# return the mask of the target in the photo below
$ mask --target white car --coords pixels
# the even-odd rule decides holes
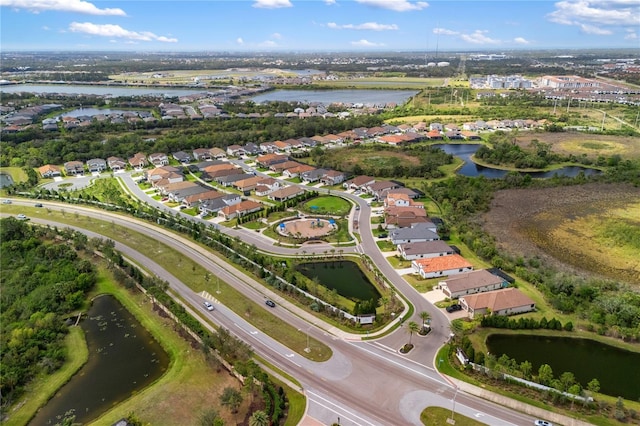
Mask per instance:
[[[208,311],[213,311],[214,309],[214,307],[210,302],[206,301],[203,303],[205,307]]]
[[[535,420],[534,423],[535,426],[553,426],[553,424],[547,421],[541,420]]]
[[[12,201],[9,199],[5,199],[1,202],[4,204],[12,204]]]
[[[27,220],[27,219],[26,215],[22,214],[18,214],[17,217],[18,220]]]

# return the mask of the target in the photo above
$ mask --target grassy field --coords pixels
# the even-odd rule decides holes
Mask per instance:
[[[451,410],[439,407],[429,407],[422,411],[420,418],[423,424],[427,426],[447,426],[450,424],[446,421],[452,417],[452,412]],[[453,417],[456,426],[479,426],[486,424],[462,415],[458,413],[454,413]]]
[[[10,175],[15,183],[24,182],[28,181],[27,180],[27,176],[23,169],[19,167],[0,167],[0,173],[6,174]]]
[[[302,206],[302,210],[308,213],[315,214],[326,214],[338,216],[343,216],[348,214],[351,208],[351,203],[340,197],[326,195],[328,196],[320,196],[307,201]]]

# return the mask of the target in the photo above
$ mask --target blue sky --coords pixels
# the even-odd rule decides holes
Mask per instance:
[[[229,0],[225,1],[155,0],[103,1],[79,0],[0,0],[0,47],[2,51],[31,50],[228,51],[232,52],[283,51],[428,51],[504,51],[516,49],[587,48],[623,47],[640,49],[640,0],[489,1],[337,0]]]

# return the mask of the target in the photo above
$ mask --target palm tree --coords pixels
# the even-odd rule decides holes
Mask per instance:
[[[423,323],[422,326],[423,329],[426,329],[427,323],[428,323],[430,319],[430,315],[428,312],[424,311],[423,311],[419,313],[419,317],[421,318]]]
[[[408,322],[407,331],[409,334],[409,346],[413,347],[412,346],[412,335],[415,333],[419,332],[420,328],[418,324],[413,321]]]
[[[249,426],[268,426],[269,424],[269,419],[267,415],[264,411],[260,410],[258,410],[253,413],[249,419]]]

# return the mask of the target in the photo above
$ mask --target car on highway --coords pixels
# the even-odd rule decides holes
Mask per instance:
[[[460,311],[462,308],[463,307],[459,304],[455,304],[448,306],[446,309],[447,312],[452,313],[458,311]]]
[[[5,199],[1,202],[4,204],[10,204],[13,202],[9,199]]]
[[[553,424],[547,421],[543,420],[535,420],[534,423],[535,426],[553,426]]]
[[[273,300],[267,299],[265,302],[266,305],[273,308],[276,306],[275,302],[271,301]]]
[[[35,207],[39,207],[39,208],[43,207],[43,204],[39,203],[37,203],[36,202]]]
[[[214,309],[214,307],[210,302],[206,301],[203,303],[205,307],[208,311],[213,311]]]
[[[27,220],[27,219],[26,215],[22,214],[18,214],[17,217],[18,220]]]

